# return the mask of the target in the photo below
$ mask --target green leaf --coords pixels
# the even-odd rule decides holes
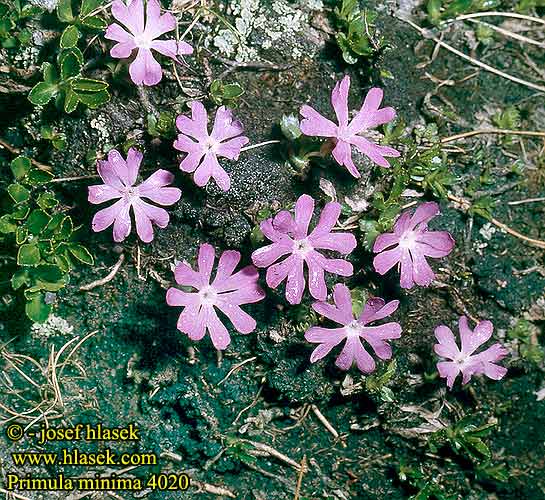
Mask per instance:
[[[13,289],[16,290],[25,285],[29,286],[31,282],[29,272],[27,269],[18,269],[13,275],[11,279],[11,284]]]
[[[80,35],[79,31],[76,26],[71,25],[67,27],[61,35],[60,44],[61,49],[65,49],[72,48],[76,46]]]
[[[28,231],[25,227],[21,226],[18,226],[15,232],[15,236],[17,245],[22,245],[27,240],[28,236]]]
[[[336,36],[336,40],[338,45],[341,50],[343,59],[347,63],[352,65],[356,63],[358,59],[357,55],[353,54],[348,40],[346,36],[342,33],[338,33]]]
[[[69,49],[65,54],[64,52],[60,60],[61,74],[61,79],[65,81],[72,77],[79,75],[81,71],[82,67],[82,63],[77,53],[73,49]]]
[[[68,246],[70,252],[75,258],[84,263],[90,265],[94,265],[94,258],[90,253],[84,246],[74,243],[70,243]]]
[[[72,8],[71,0],[59,0],[57,7],[57,16],[61,22],[70,23],[74,21],[74,18]]]
[[[26,176],[26,174],[30,171],[31,167],[31,163],[30,159],[24,156],[18,156],[10,164],[12,172],[16,179],[19,180]]]
[[[491,458],[492,454],[487,446],[481,439],[477,438],[467,438],[467,441],[470,446],[476,451],[483,456],[487,458]]]
[[[58,79],[58,76],[57,71],[54,66],[54,65],[48,62],[44,62],[42,66],[42,72],[45,84],[46,83],[53,84],[57,83]]]
[[[69,256],[65,255],[60,255],[58,254],[53,257],[55,263],[59,268],[62,272],[67,273],[70,271],[73,266]]]
[[[12,222],[10,214],[7,214],[1,217],[0,218],[0,233],[3,234],[9,234],[15,232],[17,228],[17,225]]]
[[[426,7],[428,16],[428,20],[433,24],[438,24],[441,18],[441,12],[442,0],[428,0]]]
[[[34,270],[33,275],[36,281],[36,285],[40,290],[44,290],[52,292],[55,292],[65,287],[67,282],[67,278],[58,266],[49,264],[39,266]]]
[[[98,108],[100,106],[104,104],[110,100],[110,94],[105,90],[101,90],[101,91],[90,93],[89,94],[78,92],[77,95],[80,101],[87,106],[92,109]]]
[[[52,84],[45,82],[40,82],[33,87],[29,93],[28,98],[31,103],[35,105],[45,105],[56,95],[58,91],[58,87],[56,84]]]
[[[92,93],[102,91],[108,89],[108,83],[104,82],[104,81],[87,78],[82,77],[78,77],[71,81],[70,85],[73,90],[77,92],[78,91],[88,92]]]
[[[36,209],[31,212],[25,224],[31,234],[36,235],[40,234],[45,228],[48,224],[51,218],[47,213],[42,210]]]
[[[27,217],[30,210],[31,209],[27,206],[23,205],[15,210],[10,214],[12,219],[17,220],[23,220]]]
[[[36,266],[40,261],[40,252],[36,244],[23,244],[19,249],[17,257],[17,264],[24,266]]]
[[[47,192],[39,195],[37,202],[38,206],[43,209],[46,210],[53,208],[58,204],[58,201],[52,193],[47,193]]]
[[[25,307],[25,311],[28,317],[35,322],[40,323],[46,321],[51,311],[51,305],[45,303],[45,294],[39,293],[33,296],[27,303]]]
[[[21,203],[27,201],[30,196],[30,191],[26,188],[20,184],[15,183],[8,186],[7,190],[12,199],[17,203]]]
[[[70,216],[65,216],[60,224],[57,232],[59,239],[64,240],[68,239],[72,234],[73,230],[73,224],[72,220]]]
[[[83,18],[87,16],[92,12],[98,8],[102,4],[101,0],[83,0],[81,5],[80,12],[80,18]]]
[[[64,111],[67,113],[71,113],[76,109],[79,102],[79,99],[77,94],[70,89],[69,88],[66,92],[64,104]]]
[[[108,25],[108,23],[100,17],[98,16],[90,16],[82,19],[81,20],[81,24],[87,27],[88,28],[99,30],[104,30]]]
[[[58,228],[65,218],[66,217],[65,215],[61,213],[57,213],[51,217],[51,219],[47,227],[48,232],[49,231],[53,231]]]
[[[53,174],[48,171],[36,168],[34,168],[29,172],[28,176],[28,180],[31,185],[39,185],[44,184],[48,182],[53,178]]]

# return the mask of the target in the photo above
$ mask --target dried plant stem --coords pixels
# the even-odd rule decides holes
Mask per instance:
[[[336,430],[327,419],[321,412],[317,406],[313,404],[312,406],[311,404],[311,409],[318,419],[324,426],[334,437],[335,439],[339,439],[339,434]]]
[[[297,481],[295,493],[294,498],[294,500],[299,500],[300,496],[301,486],[302,488],[302,482],[304,474],[308,471],[307,464],[307,459],[305,454],[300,464],[300,468]]]
[[[29,497],[23,496],[12,491],[9,491],[2,488],[0,488],[0,493],[1,493],[5,494],[8,499],[11,497],[21,500],[31,500]]]
[[[58,183],[71,182],[75,181],[92,179],[99,178],[99,174],[92,174],[88,175],[78,176],[73,177],[55,178],[49,181],[49,183]]]
[[[518,19],[545,24],[545,20],[531,16],[515,13],[510,12],[488,11],[480,12],[469,14],[459,16],[454,19],[445,21],[447,23],[472,19],[483,17],[505,17]]]
[[[533,137],[541,137],[545,138],[545,132],[536,131],[516,130],[499,129],[495,128],[491,128],[487,129],[478,129],[454,135],[441,139],[441,144],[443,144],[478,135],[492,134],[499,135],[515,135]]]
[[[509,74],[471,57],[429,33],[429,31],[422,28],[408,19],[399,17],[399,19],[408,24],[420,33],[420,35],[424,38],[432,40],[437,44],[474,65],[479,67],[487,71],[509,80],[527,87],[544,92],[545,92],[545,86],[540,85]]]
[[[215,495],[228,497],[229,498],[237,498],[236,495],[229,490],[223,487],[214,485],[193,479],[190,481],[202,491]]]
[[[234,365],[229,371],[225,377],[217,384],[219,386],[225,382],[233,373],[243,366],[248,363],[256,360],[257,358],[258,357],[254,356]]]
[[[95,288],[103,285],[111,281],[115,276],[119,270],[125,259],[124,254],[121,254],[118,260],[109,273],[103,278],[94,281],[86,285],[80,286],[79,291],[89,291]]]
[[[510,205],[517,205],[530,203],[534,203],[545,202],[545,197],[540,197],[538,198],[529,198],[521,200],[511,201],[506,204]]]
[[[300,470],[300,465],[295,461],[289,457],[268,445],[266,444],[249,440],[243,439],[242,441],[252,445],[257,450],[264,452],[269,455],[274,457],[287,464],[293,467],[297,470]]]
[[[269,140],[271,141],[267,141],[260,143],[248,146],[241,148],[241,152],[247,151],[261,147],[267,145],[273,144],[277,144],[281,142],[280,140]]]
[[[7,150],[11,153],[15,155],[21,155],[21,150],[13,146],[4,140],[0,138],[0,147],[1,147]],[[32,158],[30,158],[31,163],[36,167],[41,170],[50,172],[52,170],[51,166],[44,164]]]
[[[471,23],[479,24],[487,27],[505,36],[515,39],[519,41],[540,47],[545,49],[545,43],[533,39],[505,29],[487,22],[481,21],[474,19],[468,19]]]
[[[526,236],[519,232],[511,228],[502,222],[492,217],[488,220],[497,227],[501,229],[512,236],[513,236],[532,246],[539,247],[537,248],[545,249],[545,241],[539,240]],[[459,204],[462,210],[466,211],[470,208],[471,204],[468,200],[458,197],[449,193],[447,194],[447,198]]]

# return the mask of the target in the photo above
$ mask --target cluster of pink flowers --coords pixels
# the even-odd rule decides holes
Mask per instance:
[[[315,301],[311,306],[319,315],[339,325],[333,328],[313,326],[304,334],[307,341],[317,345],[310,358],[313,363],[323,358],[344,341],[336,360],[337,367],[346,371],[355,364],[362,373],[374,372],[376,364],[365,344],[383,361],[393,357],[389,341],[401,338],[402,329],[399,323],[381,321],[395,313],[399,305],[397,300],[387,302],[378,296],[367,300],[361,313],[355,316],[350,291],[345,284],[335,284],[332,292],[333,304],[329,303],[326,273],[350,278],[354,272],[353,264],[345,258],[358,246],[354,234],[336,229],[342,206],[336,202],[327,203],[314,224],[315,200],[305,193],[297,199],[293,212],[284,209],[260,224],[261,232],[271,242],[253,252],[250,264],[237,271],[242,254],[230,249],[221,253],[213,276],[216,252],[209,243],[202,244],[198,252],[196,271],[188,262],[177,263],[174,274],[177,284],[184,288],[170,287],[166,296],[167,305],[183,308],[176,327],[192,340],[199,341],[208,333],[216,349],[226,349],[232,339],[223,321],[226,317],[238,333],[247,334],[255,330],[257,321],[241,307],[264,300],[266,294],[259,285],[259,268],[266,268],[266,283],[273,290],[285,282],[285,298],[291,304],[301,304],[306,288]],[[160,168],[140,184],[136,184],[143,155],[132,147],[125,160],[117,150],[110,151],[106,160],[98,161],[97,170],[104,184],[89,187],[89,201],[94,204],[117,200],[95,214],[92,223],[93,231],[101,231],[113,225],[113,239],[122,242],[131,232],[131,210],[138,237],[146,243],[153,240],[153,224],[163,229],[169,223],[169,213],[161,206],[171,206],[181,198],[181,190],[171,186],[175,175]],[[303,134],[327,139],[334,160],[356,178],[361,175],[352,158],[352,146],[380,167],[390,167],[387,158],[400,157],[398,150],[376,143],[381,135],[372,129],[394,120],[396,113],[392,107],[380,108],[384,91],[372,87],[359,110],[351,116],[348,104],[350,78],[346,76],[332,89],[331,102],[338,123],[333,122],[308,105],[302,106],[300,129]],[[114,23],[107,27],[106,38],[117,42],[110,52],[113,57],[126,59],[137,49],[137,54],[129,68],[130,77],[136,85],[156,85],[162,78],[162,70],[151,50],[179,62],[178,56],[192,53],[192,47],[183,41],[158,39],[176,28],[176,19],[169,13],[162,13],[159,0],[131,0],[129,4],[116,0],[112,4],[112,15],[120,24]],[[448,231],[433,231],[428,228],[429,221],[440,214],[438,203],[427,202],[402,212],[395,222],[392,232],[379,235],[374,244],[374,270],[381,275],[398,268],[400,287],[429,286],[436,276],[427,260],[446,257],[456,244]],[[212,179],[223,192],[230,190],[231,178],[218,159],[237,160],[249,140],[240,121],[234,118],[232,111],[222,106],[216,112],[210,133],[208,112],[200,101],[190,102],[191,116],[177,116],[176,123],[179,133],[173,147],[184,154],[178,168],[192,175],[196,185],[204,188]],[[508,370],[496,364],[507,355],[507,350],[497,343],[475,355],[476,349],[490,339],[493,329],[491,321],[481,321],[471,332],[466,317],[459,319],[461,350],[457,345],[452,331],[445,325],[437,326],[435,352],[444,359],[436,366],[450,389],[461,372],[463,385],[478,373],[499,381]]]

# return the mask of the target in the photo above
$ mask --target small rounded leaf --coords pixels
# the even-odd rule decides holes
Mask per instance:
[[[76,26],[71,25],[67,27],[64,31],[61,36],[60,43],[60,47],[63,49],[74,48],[77,44],[80,34]]]

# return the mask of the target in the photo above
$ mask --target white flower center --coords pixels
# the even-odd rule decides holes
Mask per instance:
[[[313,250],[313,247],[307,238],[306,238],[298,240],[294,240],[293,247],[293,253],[299,254],[303,256],[307,254]]]
[[[146,49],[150,49],[152,42],[154,41],[144,34],[140,34],[135,36],[134,37],[134,42],[137,47]]]
[[[138,187],[133,186],[125,188],[124,194],[124,198],[127,203],[131,203],[137,199],[139,198],[139,196]]]
[[[337,138],[343,141],[348,142],[348,139],[354,134],[350,134],[347,126],[338,126],[337,131]]]
[[[404,233],[400,239],[399,244],[400,248],[413,248],[415,245],[416,239],[416,235],[413,231],[409,231]]]
[[[347,325],[345,329],[347,337],[359,337],[360,334],[362,330],[362,325],[356,320],[353,321]]]
[[[206,305],[214,305],[216,301],[218,294],[213,287],[209,285],[210,286],[203,287],[198,293],[200,298],[201,304]]]
[[[211,151],[215,153],[220,143],[216,140],[210,137],[209,136],[203,144],[203,148],[205,149],[205,152]]]

